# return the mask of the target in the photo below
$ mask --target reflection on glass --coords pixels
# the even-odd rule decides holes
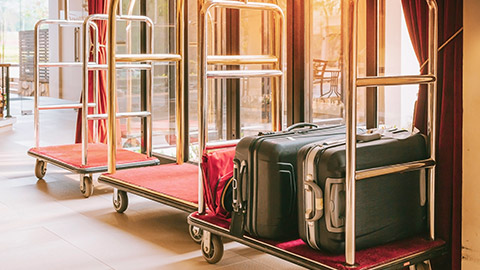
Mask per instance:
[[[340,121],[343,117],[344,111],[343,94],[340,75],[341,63],[341,1],[335,0],[312,0],[308,9],[311,29],[306,33],[310,35],[310,64],[309,71],[311,75],[309,84],[310,88],[311,98],[306,99],[311,101],[311,110],[313,122],[320,123]]]
[[[153,137],[153,153],[175,157],[176,133],[175,120],[175,96],[176,82],[175,63],[156,63],[154,69],[152,105]],[[176,29],[175,20],[175,4],[167,1],[159,1],[149,0],[146,4],[147,15],[154,21],[154,53],[174,53]],[[139,111],[141,103],[141,71],[117,70],[119,111]],[[118,22],[118,50],[122,53],[140,53],[141,40],[139,23],[135,22],[131,24],[130,36],[123,30],[127,25],[123,22]],[[120,119],[123,147],[140,150],[142,137],[141,122],[140,118]],[[139,5],[140,1],[136,1],[132,14],[140,14]],[[127,14],[128,6],[130,1],[123,1],[123,13]]]

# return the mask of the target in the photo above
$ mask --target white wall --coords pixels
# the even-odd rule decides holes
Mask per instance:
[[[472,269],[480,269],[480,195],[479,190],[480,172],[478,168],[480,157],[480,124],[479,120],[480,110],[479,72],[480,54],[480,1],[476,0],[464,0],[464,43],[463,106],[464,111],[463,116],[463,191],[462,214],[462,269],[468,270]]]

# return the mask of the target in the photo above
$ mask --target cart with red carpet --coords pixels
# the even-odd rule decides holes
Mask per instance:
[[[108,133],[108,172],[99,177],[99,182],[109,185],[114,188],[113,203],[115,210],[120,213],[124,212],[128,206],[128,197],[127,192],[159,202],[189,212],[194,211],[198,206],[198,166],[186,160],[185,155],[185,145],[188,145],[185,134],[185,100],[183,87],[184,69],[184,0],[175,0],[176,13],[176,46],[174,54],[152,54],[153,39],[149,39],[149,50],[147,54],[128,56],[116,54],[116,36],[111,33],[116,33],[116,20],[112,19],[116,14],[119,1],[115,0],[110,3],[109,10],[109,18],[107,32],[110,44],[107,49],[107,53],[110,60],[108,64],[108,91],[110,97],[107,101],[109,109],[107,113]],[[176,115],[176,163],[171,163],[167,160],[165,164],[155,166],[129,169],[117,171],[122,166],[120,157],[121,152],[116,149],[116,128],[118,116],[114,109],[118,105],[115,98],[116,86],[115,82],[117,62],[138,62],[138,61],[151,63],[156,62],[170,63],[168,62],[176,62],[176,97],[175,101]],[[149,88],[145,97],[147,106],[151,109],[152,103],[152,92]],[[153,83],[153,73],[149,73],[147,80],[151,86]],[[147,118],[147,126],[151,127],[152,121],[150,114]],[[150,133],[147,142],[149,150],[152,136]]]
[[[48,19],[38,21],[35,26],[34,79],[34,121],[35,147],[29,149],[28,154],[36,159],[35,174],[39,180],[45,176],[47,163],[54,165],[80,175],[80,190],[85,197],[89,197],[93,192],[93,174],[107,172],[107,145],[103,143],[98,143],[97,131],[98,127],[98,121],[106,119],[106,114],[99,112],[99,107],[102,97],[98,90],[98,71],[107,69],[104,54],[99,52],[104,49],[101,45],[99,27],[103,25],[96,22],[108,19],[106,14],[96,14],[90,15],[83,21],[70,20],[68,12],[65,12],[65,18],[56,20]],[[82,81],[82,102],[77,104],[66,104],[40,105],[39,76],[40,69],[49,67],[82,67],[83,76]],[[45,25],[57,25],[61,27],[74,26],[83,28],[83,62],[40,62],[39,48],[39,29]],[[53,110],[63,110],[65,109],[81,109],[81,143],[51,146],[40,146],[39,130],[40,122],[40,111]],[[159,160],[151,155],[151,137],[147,142],[146,153],[138,153],[124,149],[118,149],[117,156],[119,169],[149,166],[159,164]],[[136,63],[118,64],[116,68],[127,69],[153,70],[151,63],[138,63],[141,59]],[[154,23],[146,16],[137,16],[121,15],[116,20],[129,21],[138,21],[145,22],[152,29]],[[117,113],[118,118],[137,117],[151,118],[151,106],[145,111],[134,113]],[[90,43],[91,39],[93,44],[93,51],[90,55]],[[89,132],[94,134],[92,143],[89,139]],[[89,121],[93,121],[92,130],[89,130]],[[153,44],[153,30],[150,30],[151,40]],[[146,133],[152,133],[149,125]],[[68,0],[66,0],[64,5],[68,8]],[[93,97],[89,96],[89,91],[93,93]]]
[[[177,39],[177,53],[179,58],[177,66],[176,119],[176,135],[174,139],[176,146],[176,162],[157,166],[116,171],[118,165],[115,161],[116,156],[114,140],[115,136],[115,113],[110,110],[108,115],[109,131],[109,172],[100,176],[98,181],[114,187],[113,205],[116,211],[120,213],[124,212],[128,206],[128,197],[127,192],[153,200],[185,211],[192,212],[198,209],[199,192],[198,187],[198,181],[202,178],[202,174],[213,173],[208,171],[199,172],[199,167],[197,163],[189,162],[185,154],[185,146],[190,143],[185,131],[185,105],[183,77],[184,61],[183,56],[183,1],[177,0]],[[213,179],[224,173],[229,169],[233,170],[233,162],[235,142],[225,142],[221,145],[210,145],[206,150],[204,155],[199,157],[203,162],[205,168],[212,164],[217,167],[215,176],[209,175]],[[284,66],[278,59],[283,59],[283,50],[282,55],[272,56],[227,56],[219,55],[209,57],[209,64],[218,66],[252,64],[265,64]],[[271,70],[244,71],[236,70],[217,70],[211,73],[208,77],[225,78],[283,76],[283,69],[276,68]],[[109,56],[112,60],[109,64],[109,78],[115,76],[115,59],[119,59],[115,55],[115,47],[107,51]],[[202,238],[202,231],[190,225],[190,234],[195,242],[199,243]],[[115,14],[115,6],[119,1],[112,1],[110,8],[111,14]],[[109,79],[109,90],[111,94],[115,88],[115,82]],[[278,84],[277,97],[283,92],[283,84]],[[115,31],[115,24],[109,23],[108,33]],[[108,99],[109,106],[115,107],[115,99]],[[281,123],[280,117],[275,124]]]
[[[189,225],[203,229],[203,238],[201,244],[202,253],[206,261],[213,264],[221,260],[224,251],[221,237],[230,239],[310,269],[383,269],[431,269],[430,259],[446,253],[446,246],[443,240],[435,239],[434,227],[435,185],[435,140],[436,136],[435,117],[436,95],[437,7],[435,0],[427,0],[429,11],[429,56],[428,75],[413,76],[373,77],[357,78],[356,48],[357,36],[357,0],[348,1],[344,11],[347,23],[342,30],[346,38],[344,45],[345,50],[343,75],[345,83],[349,85],[346,90],[346,122],[347,126],[346,147],[346,181],[345,254],[336,255],[312,249],[300,239],[292,239],[284,241],[275,241],[256,238],[248,235],[235,236],[230,233],[230,220],[219,217],[204,207],[204,192],[208,192],[208,187],[203,185],[204,181],[199,181],[200,199],[198,211],[191,214],[188,218]],[[429,160],[407,163],[360,171],[356,171],[356,98],[356,87],[370,87],[403,84],[427,84],[429,92],[429,133],[427,134],[430,153]],[[429,235],[423,235],[362,250],[355,250],[355,182],[376,176],[425,169],[428,173],[428,219],[430,230]],[[208,0],[201,7],[199,17],[199,43],[200,67],[199,84],[204,83],[208,74],[206,67],[206,53],[203,49],[207,40],[205,33],[202,28],[205,23],[207,13],[213,8],[252,9],[275,11],[283,20],[281,8],[273,4],[245,1]],[[201,151],[205,152],[205,115],[206,98],[203,85],[199,90],[200,101],[199,106],[199,123]]]

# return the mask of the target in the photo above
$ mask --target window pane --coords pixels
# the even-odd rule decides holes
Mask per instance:
[[[269,79],[256,78],[248,80],[244,79],[240,80],[240,113],[239,117],[241,130],[240,136],[255,134],[262,130],[271,130],[270,90],[273,82]],[[272,19],[270,13],[252,10],[241,10],[239,14],[240,18],[239,26],[240,30],[240,54],[247,55],[269,54],[270,48],[270,38],[275,34],[269,31]],[[216,80],[208,79],[208,129],[208,141],[225,140],[229,137],[226,132],[232,132],[227,129],[227,111],[232,109],[226,107],[226,100],[228,92],[226,80]],[[198,1],[189,0],[189,32],[188,36],[189,42],[189,106],[190,130],[192,141],[196,141],[198,125],[197,107],[197,15]],[[226,54],[226,43],[227,31],[232,30],[227,28],[227,12],[223,9],[214,9],[208,17],[207,27],[208,35],[208,49],[209,55],[218,54],[216,55]],[[272,68],[271,66],[249,65],[239,67],[246,70]],[[279,0],[279,5],[286,11],[286,0]],[[208,69],[227,69],[221,66],[214,67]]]
[[[176,63],[155,63],[154,68],[152,107],[153,135],[153,152],[175,157],[176,135],[175,113],[176,67]],[[153,53],[175,53],[176,20],[175,15],[175,3],[171,3],[149,0],[146,4],[147,16],[151,18],[154,23],[154,42]],[[140,90],[141,86],[141,72],[137,70],[117,70],[119,111],[139,111],[141,102]],[[118,51],[124,53],[141,53],[141,48],[140,22],[132,22],[129,26],[124,22],[118,22]],[[122,140],[125,147],[140,149],[141,133],[141,118],[128,118],[120,120],[122,131]],[[136,1],[132,14],[140,14],[140,9],[139,1]],[[123,13],[127,15],[129,1],[123,1]],[[128,34],[126,29],[130,29]]]
[[[341,84],[341,72],[332,74],[331,70],[339,69],[341,65],[342,50],[341,45],[341,17],[342,9],[340,0],[309,0],[310,8],[306,8],[310,24],[306,23],[308,48],[309,62],[307,68],[307,105],[309,109],[307,117],[317,123],[343,122],[344,112],[343,88]],[[405,23],[400,1],[382,1],[386,9],[379,14],[379,61],[378,65],[379,75],[395,75],[418,74],[419,67],[412,46]],[[414,104],[419,86],[411,86],[379,87],[378,96],[378,121],[380,125],[407,127],[411,126]],[[357,68],[358,77],[366,77],[366,1],[358,1],[358,45]],[[357,117],[358,125],[365,125],[366,119],[366,90],[360,87],[357,91]],[[379,6],[383,5],[381,0]]]
[[[406,25],[401,2],[393,1],[385,1],[385,33],[384,37],[385,47],[385,62],[379,64],[384,67],[385,75],[419,75],[419,64],[412,45]],[[379,95],[379,124],[389,126],[396,126],[404,128],[411,128],[415,102],[417,98],[418,89],[418,85],[408,85],[404,86],[392,86],[384,88],[380,88]]]

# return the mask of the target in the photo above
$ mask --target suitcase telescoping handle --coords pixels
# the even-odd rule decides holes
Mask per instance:
[[[299,123],[292,125],[287,128],[286,131],[292,131],[292,130],[301,128],[306,127],[319,128],[319,126],[315,124],[309,123]]]
[[[312,192],[314,197],[310,205],[306,205],[305,210],[305,218],[306,222],[313,222],[319,220],[323,215],[324,210],[323,203],[324,205],[323,194],[321,188],[312,181],[305,181],[304,186],[306,193]]]

